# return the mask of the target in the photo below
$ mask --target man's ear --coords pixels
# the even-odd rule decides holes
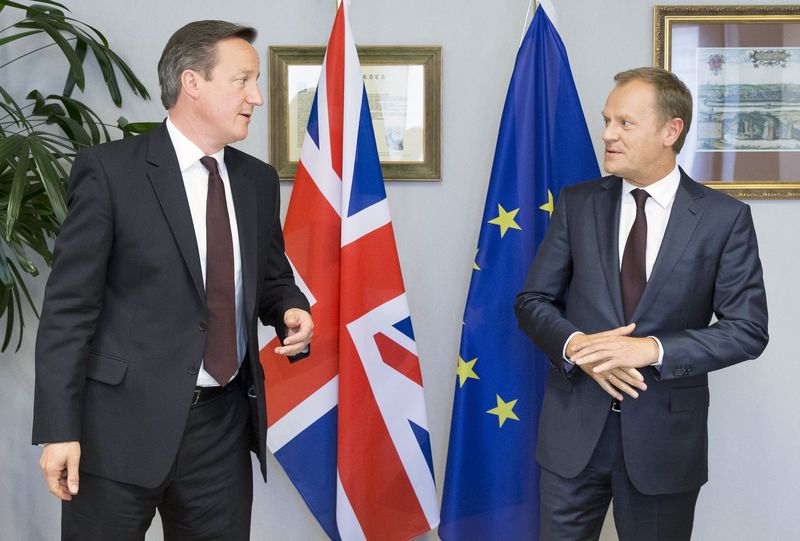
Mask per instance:
[[[665,132],[664,147],[671,147],[679,137],[683,131],[684,127],[684,123],[682,119],[676,117],[667,121],[664,128]]]
[[[187,69],[182,72],[180,77],[181,89],[181,93],[185,93],[189,97],[193,99],[197,99],[199,95],[199,91],[202,75],[194,70]]]

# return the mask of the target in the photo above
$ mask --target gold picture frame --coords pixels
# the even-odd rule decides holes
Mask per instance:
[[[695,99],[694,118],[679,160],[692,178],[742,199],[800,199],[800,5],[654,6],[654,64],[672,71],[688,85]]]
[[[441,180],[441,46],[359,46],[357,49],[364,77],[385,180],[417,180],[432,181]],[[319,70],[324,58],[325,46],[271,46],[268,51],[269,63],[270,134],[269,139],[270,159],[282,180],[294,180],[309,111],[315,92]]]

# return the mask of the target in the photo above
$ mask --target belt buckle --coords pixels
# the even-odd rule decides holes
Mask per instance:
[[[193,399],[191,405],[192,406],[196,406],[199,401],[200,396],[201,394],[201,390],[197,389],[196,388],[193,392]]]
[[[618,413],[622,412],[621,411],[621,405],[619,400],[615,399],[613,399],[611,405],[611,411]]]

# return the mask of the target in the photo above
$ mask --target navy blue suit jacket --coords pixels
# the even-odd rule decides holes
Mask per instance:
[[[624,456],[630,479],[640,492],[648,494],[676,493],[695,489],[707,481],[707,416],[709,404],[708,372],[759,356],[767,344],[767,307],[757,243],[749,207],[725,194],[694,182],[683,171],[662,244],[645,290],[633,317],[636,327],[634,336],[657,336],[665,351],[660,371],[650,367],[641,369],[648,387],[637,400],[627,396],[622,404],[621,421]],[[624,326],[620,284],[618,234],[622,180],[610,176],[563,188],[551,222],[515,307],[520,327],[551,360],[539,428],[537,459],[544,468],[568,478],[578,475],[588,463],[608,416],[611,397],[580,369],[565,371],[561,349],[572,332],[594,333]]]

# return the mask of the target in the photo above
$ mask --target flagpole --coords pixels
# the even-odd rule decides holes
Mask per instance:
[[[538,6],[538,0],[530,0],[529,5],[524,18],[523,26],[521,35],[520,40],[520,45],[522,44],[528,24],[528,17],[531,15],[532,9],[534,14]]]

